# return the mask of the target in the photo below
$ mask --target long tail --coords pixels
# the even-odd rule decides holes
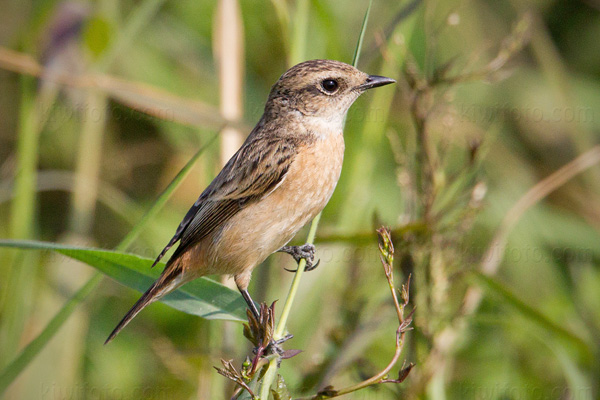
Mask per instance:
[[[185,283],[186,281],[180,268],[172,268],[176,266],[174,265],[166,267],[164,272],[141,297],[127,313],[108,337],[104,344],[108,344],[141,310],[151,303],[159,299],[163,296],[171,292]]]

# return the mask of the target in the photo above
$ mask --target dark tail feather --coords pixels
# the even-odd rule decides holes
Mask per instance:
[[[107,338],[104,344],[108,344],[141,310],[151,303],[155,301],[183,284],[180,279],[181,275],[170,274],[170,275],[164,277],[162,276],[156,281],[153,284],[141,297],[127,313]]]

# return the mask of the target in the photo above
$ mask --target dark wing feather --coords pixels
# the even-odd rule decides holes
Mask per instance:
[[[212,213],[211,211],[215,208],[215,204],[207,204],[206,200],[206,189],[199,198],[188,211],[179,225],[174,235],[169,242],[157,257],[152,266],[153,267],[161,260],[171,247],[181,239],[185,231],[196,216],[202,209],[206,213]],[[214,210],[217,215],[223,213],[219,210]]]
[[[282,182],[296,154],[297,144],[293,138],[251,134],[237,153],[233,156],[214,180],[205,190],[187,213],[177,229],[175,234],[152,265],[156,265],[159,261],[174,244],[180,241],[180,245],[171,258],[173,260],[225,222],[246,206],[266,196]]]

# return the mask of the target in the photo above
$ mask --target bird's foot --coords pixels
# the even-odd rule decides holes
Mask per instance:
[[[306,261],[305,271],[311,271],[315,269],[319,264],[321,260],[317,260],[314,264],[314,257],[316,250],[314,245],[310,244],[305,244],[301,246],[284,246],[277,252],[284,252],[291,255],[298,264],[303,259],[307,260]],[[298,270],[293,270],[285,268],[288,272],[295,272]]]
[[[275,340],[271,340],[266,348],[264,353],[267,357],[270,355],[278,355],[278,364],[279,366],[282,360],[291,358],[302,352],[302,350],[294,349],[287,350],[283,350],[281,345],[289,339],[293,338],[293,334],[288,334],[281,339]]]
[[[265,355],[276,354],[281,355],[285,353],[281,345],[290,339],[293,338],[293,334],[288,334],[282,338],[277,340],[271,339],[271,340],[265,349]]]

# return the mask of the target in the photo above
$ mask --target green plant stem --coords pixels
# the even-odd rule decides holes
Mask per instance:
[[[270,0],[273,6],[282,31],[282,37],[284,41],[284,44],[288,54],[290,53],[290,16],[290,12],[289,7],[285,0]]]
[[[358,61],[360,57],[360,54],[362,47],[366,30],[365,28],[367,24],[371,9],[372,5],[372,0],[370,0],[362,22],[362,28],[357,43],[353,57],[352,64],[354,67],[358,67]]]
[[[286,331],[286,327],[293,303],[299,287],[300,282],[306,266],[306,259],[301,259],[299,263],[286,299],[284,305],[283,310],[278,322],[273,338],[275,340],[282,339]],[[275,379],[280,359],[275,357],[270,360],[267,370],[262,380],[260,395],[260,399],[268,399],[270,388]],[[321,216],[320,212],[313,220],[310,227],[306,243],[309,244],[313,244],[315,239],[316,233]]]
[[[99,186],[102,154],[102,147],[107,117],[107,96],[97,90],[91,89],[86,92],[86,104],[90,111],[82,114],[82,126],[78,149],[74,186],[71,198],[71,207],[69,219],[69,231],[78,235],[87,236],[91,230],[93,225]]]
[[[269,399],[270,390],[271,386],[275,379],[278,368],[279,360],[276,356],[275,358],[271,359],[268,365],[267,370],[263,378],[260,393],[260,399]]]
[[[281,339],[285,333],[287,321],[288,320],[292,305],[296,296],[300,281],[305,270],[306,262],[305,258],[300,261],[285,302],[284,307],[277,326],[274,336],[275,340]],[[321,216],[320,212],[313,220],[311,224],[306,243],[309,244],[313,244],[315,239],[317,229]]]
[[[291,66],[305,60],[307,34],[308,30],[309,0],[298,0],[296,3],[296,9],[294,14],[292,30],[292,37],[289,58],[289,65]]]
[[[38,129],[39,118],[36,105],[37,100],[35,89],[35,81],[29,77],[22,77],[21,82],[22,94],[19,118],[19,129],[16,155],[17,165],[14,187],[14,198],[11,204],[10,234],[13,239],[29,239],[32,235],[35,222],[37,169],[40,128]],[[27,255],[16,257],[11,252],[1,266],[3,281],[0,287],[0,309],[2,317],[0,321],[0,351],[3,355],[0,361],[0,367],[4,367],[8,361],[14,356],[25,325],[25,316],[29,314],[31,303],[31,278],[35,273],[35,264],[30,261],[24,262]]]

